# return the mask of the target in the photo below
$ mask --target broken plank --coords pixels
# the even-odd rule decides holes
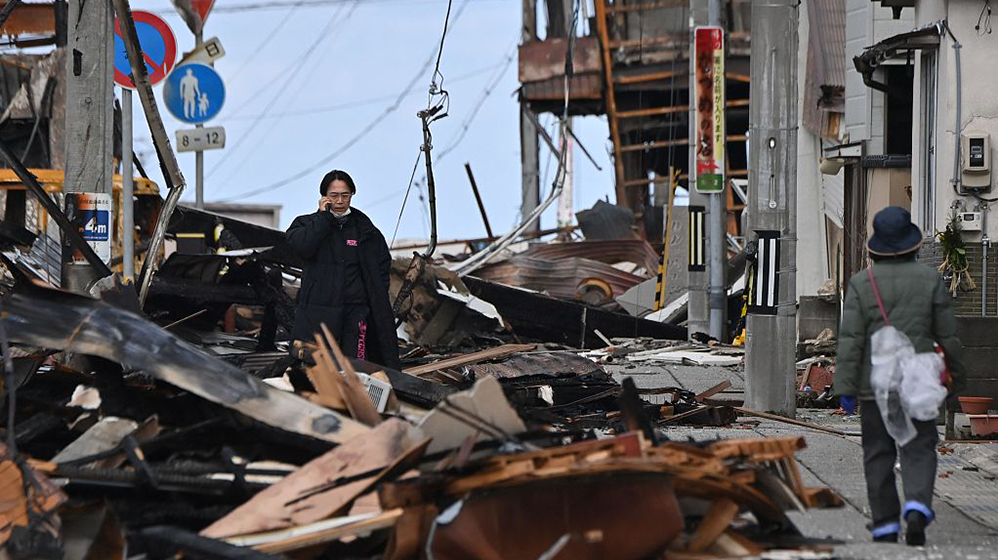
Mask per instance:
[[[688,547],[691,552],[699,552],[707,550],[729,527],[739,510],[739,505],[731,499],[722,497],[717,499],[712,503],[708,512],[699,525]]]
[[[695,400],[702,403],[706,399],[712,397],[732,386],[731,380],[725,380],[717,385],[700,393],[695,396]]]
[[[91,298],[33,285],[20,286],[0,304],[8,323],[8,333],[11,341],[46,348],[95,355],[123,364],[210,401],[239,412],[255,420],[279,429],[335,443],[341,443],[369,431],[367,427],[345,416],[307,401],[298,396],[275,389],[228,363],[206,353],[146,319]]]
[[[531,351],[536,348],[536,344],[507,344],[501,346],[449,358],[403,370],[403,372],[412,375],[419,376],[440,370],[474,364],[488,360],[503,357],[511,354]]]
[[[344,398],[348,404],[355,419],[369,426],[374,426],[380,423],[382,419],[350,361],[344,354],[327,326],[323,323],[321,327],[327,342],[339,366],[338,370],[341,370],[344,383],[341,387]]]
[[[766,419],[816,430],[828,433],[842,437],[846,436],[845,432],[816,424],[802,421],[764,412],[754,411],[740,407],[732,407],[735,411],[741,415],[750,416]]]
[[[389,419],[368,432],[362,434],[311,461],[275,484],[262,491],[227,515],[202,531],[200,535],[213,538],[223,538],[288,528],[292,526],[313,523],[334,515],[361,495],[369,491],[379,480],[377,471],[390,467],[402,457],[409,456],[411,448],[424,445],[420,433],[403,420]],[[339,485],[320,492],[314,492],[336,480],[359,475],[374,471],[369,477]]]
[[[402,507],[372,515],[355,516],[325,520],[310,525],[296,527],[287,530],[257,535],[251,535],[226,541],[241,546],[250,546],[256,550],[271,554],[278,554],[326,543],[349,536],[355,536],[394,526],[403,513]],[[248,542],[254,544],[243,544]]]
[[[316,390],[317,395],[321,396],[324,402],[332,404],[334,408],[348,411],[356,418],[344,396],[345,384],[325,346],[321,341],[321,337],[316,335],[318,346],[313,355],[316,362],[316,366],[307,370],[309,378]]]
[[[714,407],[708,406],[702,406],[685,412],[680,414],[671,416],[667,418],[662,419],[657,422],[658,425],[662,425],[670,423],[689,417],[693,416],[702,412],[709,410]]]

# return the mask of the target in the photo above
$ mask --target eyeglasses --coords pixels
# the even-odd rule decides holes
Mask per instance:
[[[345,201],[350,200],[353,195],[352,193],[331,193],[327,194],[327,198],[334,200],[343,200]]]

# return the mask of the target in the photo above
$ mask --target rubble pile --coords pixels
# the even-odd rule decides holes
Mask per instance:
[[[415,288],[412,335],[429,329],[439,310],[453,301],[461,306],[435,340],[478,350],[441,355],[410,341],[404,372],[345,357],[328,331],[290,349],[258,349],[268,319],[238,310],[245,331],[221,332],[158,324],[143,317],[113,285],[100,300],[59,291],[35,282],[19,282],[2,301],[6,411],[0,469],[2,531],[0,537],[12,558],[127,557],[262,558],[279,555],[320,558],[702,558],[747,555],[804,543],[785,513],[789,510],[842,505],[828,489],[805,487],[793,457],[803,438],[721,440],[700,444],[669,440],[665,426],[674,423],[724,425],[734,420],[737,404],[712,400],[726,384],[697,395],[681,389],[637,389],[631,379],[619,384],[600,364],[623,360],[637,365],[650,358],[722,363],[737,361],[737,349],[646,339],[607,339],[599,350],[579,350],[551,341],[512,341],[504,317],[457,282],[434,279]],[[472,331],[491,320],[490,347]],[[645,400],[648,394],[669,396],[665,405]],[[262,307],[279,308],[281,299],[271,296]],[[162,324],[177,315],[151,312]]]

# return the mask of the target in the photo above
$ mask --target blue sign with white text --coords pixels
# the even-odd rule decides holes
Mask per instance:
[[[110,236],[110,212],[106,210],[94,209],[85,209],[81,212],[84,226],[83,231],[83,237],[85,241],[92,242],[105,242],[109,240]]]
[[[191,124],[200,124],[208,121],[218,115],[224,103],[225,97],[224,83],[218,73],[210,66],[198,63],[190,63],[177,66],[167,79],[164,86],[164,98],[167,109],[178,120]]]

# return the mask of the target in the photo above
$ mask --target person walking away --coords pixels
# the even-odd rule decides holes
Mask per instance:
[[[925,528],[933,520],[932,499],[936,475],[938,434],[935,421],[912,420],[915,430],[913,439],[900,447],[901,474],[905,498],[903,510],[899,501],[894,472],[898,448],[885,423],[871,388],[871,337],[888,323],[909,338],[916,354],[934,352],[936,343],[943,349],[952,378],[952,393],[960,392],[964,383],[965,372],[951,299],[943,280],[936,270],[914,260],[922,241],[922,233],[911,221],[909,211],[899,207],[889,207],[875,214],[874,234],[867,244],[873,263],[849,279],[839,336],[834,387],[847,414],[855,413],[857,398],[861,403],[862,444],[868,497],[873,519],[871,528],[874,541],[898,542],[902,518],[907,523],[906,544],[914,546],[925,545]]]
[[[324,322],[348,356],[371,361],[397,370],[401,369],[394,318],[389,301],[391,256],[384,236],[367,216],[350,204],[357,190],[354,181],[345,171],[335,170],[326,174],[320,182],[318,211],[297,217],[287,231],[287,240],[291,248],[305,263],[301,287],[297,300],[297,315],[291,335],[293,340],[312,341]]]

